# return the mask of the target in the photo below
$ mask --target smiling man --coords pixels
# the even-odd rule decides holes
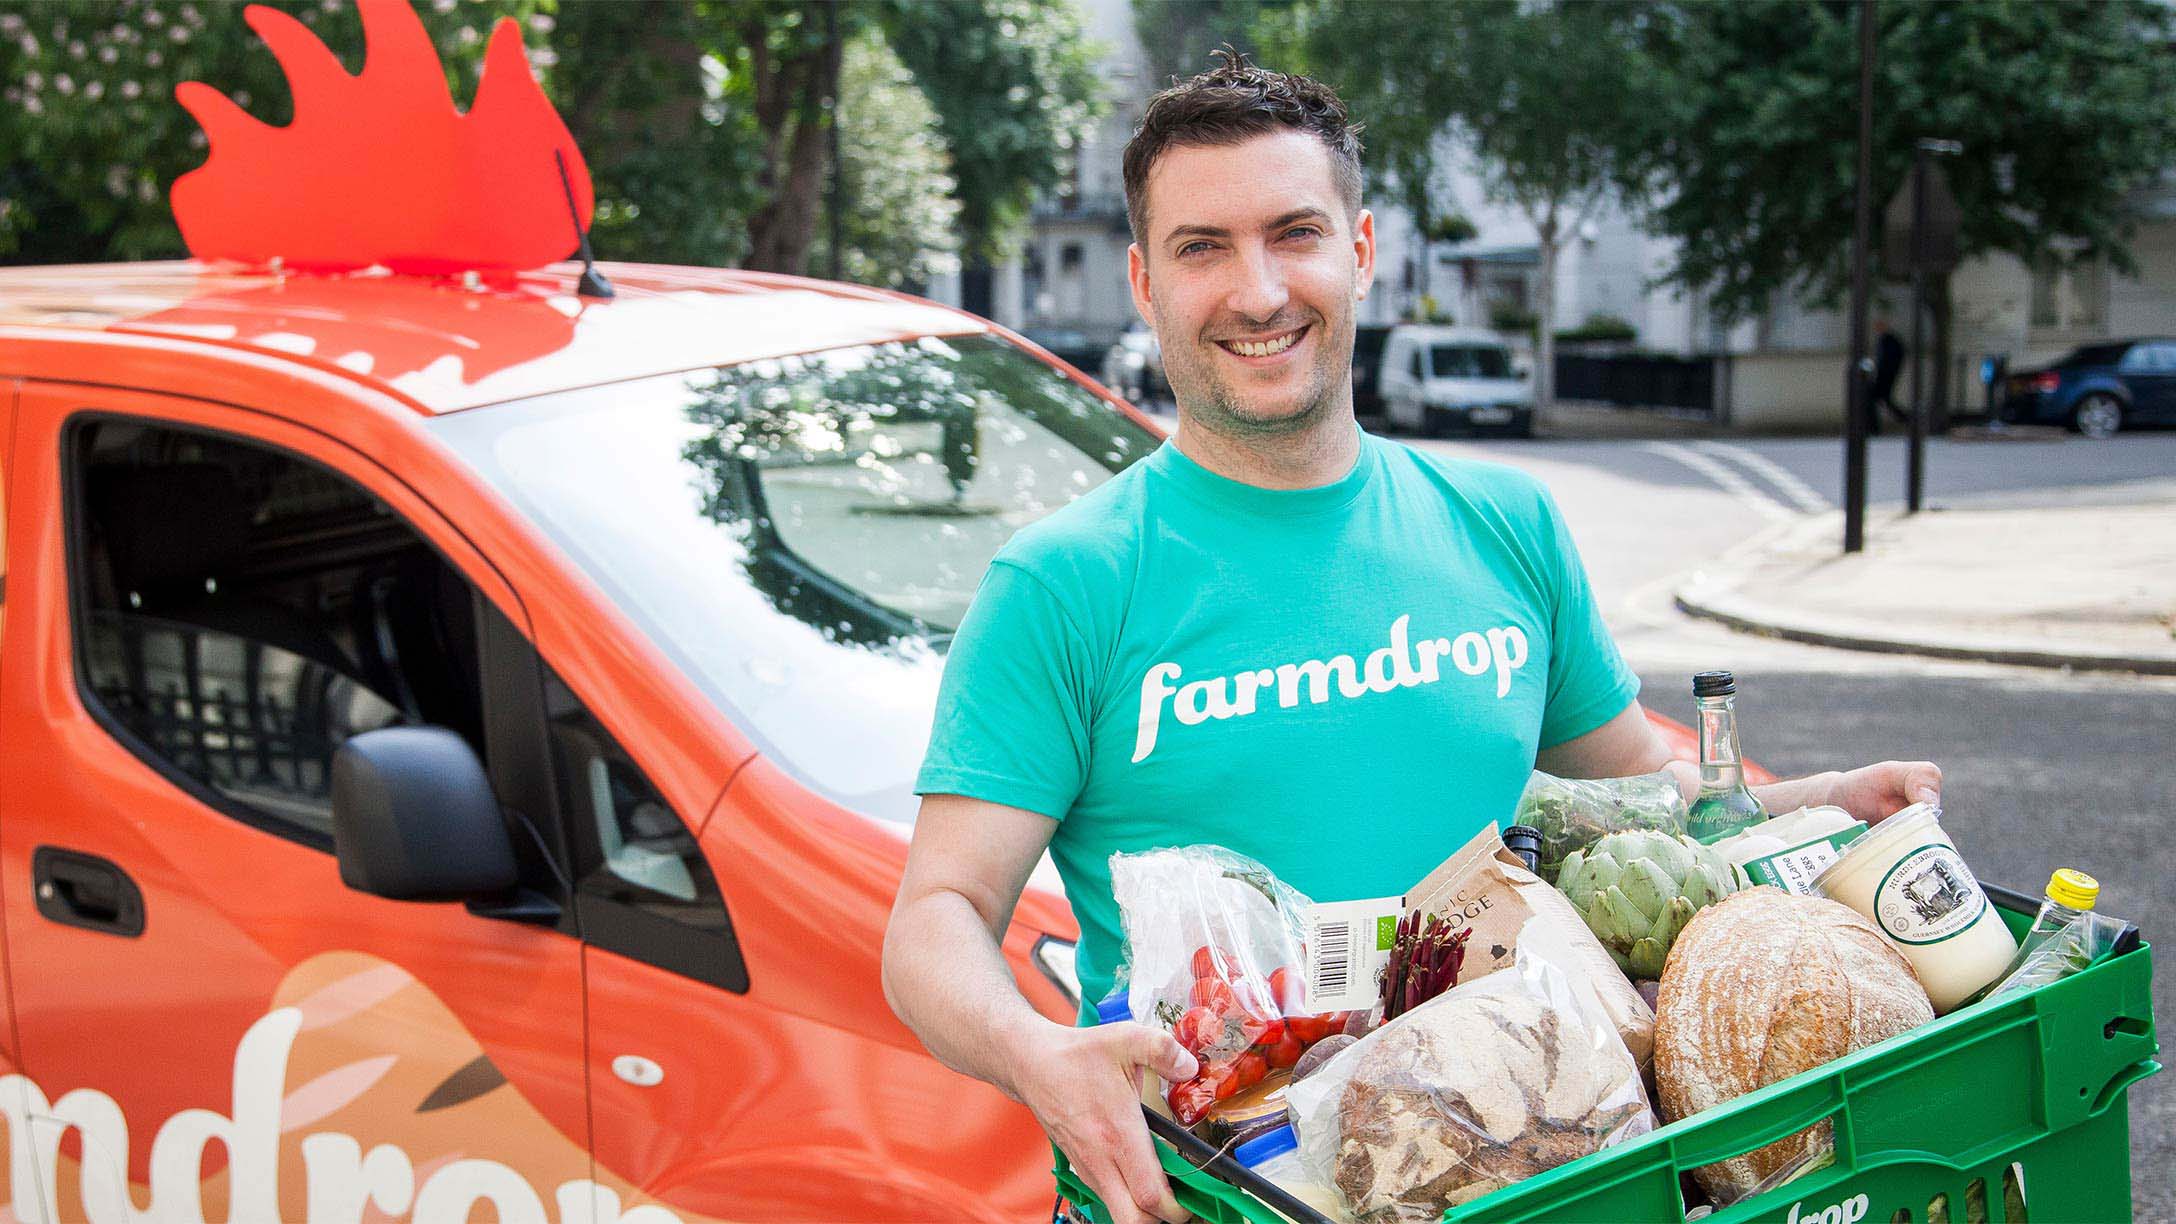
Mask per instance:
[[[1138,1112],[1138,1073],[1190,1078],[1196,1060],[1164,1032],[1134,1023],[1072,1029],[1045,1021],[1019,994],[996,945],[1033,865],[1048,847],[1081,923],[1078,973],[1088,1001],[1110,991],[1123,949],[1108,862],[1113,853],[1196,843],[1224,845],[1256,859],[1319,901],[1397,895],[1487,824],[1508,818],[1532,768],[1589,778],[1653,772],[1670,757],[1635,700],[1638,684],[1608,636],[1562,516],[1537,482],[1510,468],[1427,453],[1360,433],[1352,411],[1353,316],[1375,273],[1374,219],[1362,206],[1359,134],[1328,87],[1227,57],[1221,67],[1157,95],[1125,153],[1134,303],[1158,334],[1180,424],[1160,450],[1012,539],[994,561],[950,650],[931,746],[917,788],[925,797],[885,947],[884,986],[894,1009],[939,1058],[1025,1102],[1120,1222],[1181,1219]],[[1772,811],[1831,801],[1876,820],[1939,788],[1933,765],[1893,763],[1775,785],[1759,794]]]

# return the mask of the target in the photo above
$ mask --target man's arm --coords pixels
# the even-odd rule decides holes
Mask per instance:
[[[1939,803],[1942,771],[1930,762],[1887,761],[1845,772],[1833,771],[1752,788],[1766,810],[1779,815],[1806,806],[1828,804],[1843,807],[1855,817],[1873,824],[1916,802]],[[1689,798],[1697,793],[1699,784],[1697,763],[1673,760],[1668,748],[1636,700],[1601,727],[1538,753],[1537,768],[1558,776],[1576,778],[1626,777],[1669,769]]]
[[[1048,816],[957,795],[929,795],[923,800],[900,891],[885,936],[882,979],[886,999],[896,1013],[944,1065],[991,1084],[1027,1106],[1120,1224],[1188,1220],[1172,1196],[1140,1111],[1137,1082],[1144,1067],[1176,1082],[1197,1072],[1196,1059],[1165,1032],[1128,1022],[1081,1029],[1048,1021],[1020,993],[1000,946],[1022,889],[1056,827]]]

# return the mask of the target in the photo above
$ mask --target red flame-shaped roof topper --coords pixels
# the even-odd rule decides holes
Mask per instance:
[[[382,264],[397,272],[440,274],[475,269],[528,269],[570,256],[592,217],[593,195],[587,167],[566,127],[530,72],[517,23],[503,18],[492,35],[473,105],[465,115],[455,108],[433,44],[416,13],[402,0],[357,0],[367,45],[362,73],[351,76],[317,36],[293,17],[267,7],[250,6],[244,16],[286,71],[293,95],[293,121],[283,128],[263,124],[205,83],[182,82],[175,95],[208,134],[209,161],[175,181],[170,199],[181,234],[194,256],[320,270],[348,270]]]

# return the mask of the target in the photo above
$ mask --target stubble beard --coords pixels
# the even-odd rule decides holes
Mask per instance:
[[[1183,343],[1175,346],[1159,333],[1165,364],[1165,372],[1179,410],[1202,428],[1225,437],[1247,440],[1280,438],[1307,433],[1344,406],[1349,389],[1354,323],[1350,311],[1337,321],[1317,316],[1314,325],[1322,334],[1316,338],[1317,356],[1308,373],[1301,409],[1283,415],[1251,411],[1244,397],[1215,371],[1218,348],[1213,341],[1197,336],[1183,338]]]

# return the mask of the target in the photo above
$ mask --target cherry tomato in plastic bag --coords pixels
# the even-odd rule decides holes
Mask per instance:
[[[1183,1014],[1172,1030],[1174,1039],[1191,1053],[1198,1055],[1222,1034],[1222,1017],[1206,1007],[1194,1007]]]
[[[1227,958],[1221,951],[1207,946],[1197,947],[1193,954],[1190,963],[1192,975],[1196,980],[1225,977]]]
[[[1264,1052],[1264,1057],[1270,1067],[1282,1069],[1294,1066],[1306,1048],[1303,1042],[1295,1035],[1286,1030],[1275,1043],[1267,1046]]]
[[[1270,974],[1269,983],[1272,995],[1277,1002],[1280,1013],[1288,1016],[1301,1013],[1303,1005],[1302,983],[1297,973],[1290,966],[1281,966]]]
[[[1267,1060],[1261,1055],[1252,1052],[1241,1055],[1234,1065],[1236,1083],[1240,1089],[1250,1088],[1259,1083],[1266,1073],[1268,1068]]]
[[[1237,1000],[1231,985],[1213,977],[1194,980],[1190,989],[1189,1001],[1192,1006],[1209,1006],[1228,1012],[1237,1008]]]
[[[1286,1024],[1287,1030],[1296,1036],[1305,1044],[1311,1044],[1320,1040],[1330,1032],[1331,1027],[1326,1016],[1295,1016],[1287,1019]]]
[[[1167,1094],[1167,1102],[1178,1121],[1189,1127],[1199,1121],[1216,1099],[1214,1085],[1206,1078],[1199,1077],[1183,1084],[1173,1086]]]

